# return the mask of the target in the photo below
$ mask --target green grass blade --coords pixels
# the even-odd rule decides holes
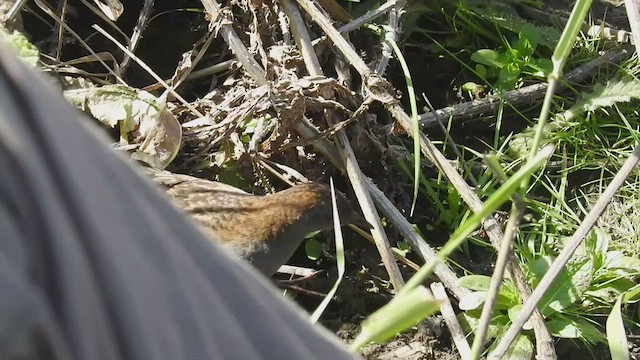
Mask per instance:
[[[316,323],[334,296],[343,278],[345,271],[345,267],[344,244],[336,201],[333,179],[330,180],[332,196],[332,204],[335,235],[336,251],[336,259],[338,274],[336,281],[331,289],[312,314],[310,318],[312,323]]]
[[[418,196],[420,173],[420,160],[421,154],[419,141],[420,131],[416,98],[411,75],[408,64],[407,64],[401,51],[396,42],[389,38],[385,39],[392,47],[396,58],[400,64],[404,74],[407,86],[407,93],[410,103],[412,118],[412,126],[414,149],[414,188],[412,204],[410,214],[413,215]]]
[[[441,250],[438,254],[438,258],[431,261],[425,265],[411,278],[400,292],[396,298],[400,297],[403,292],[414,288],[425,281],[429,277],[438,261],[442,261],[447,257],[474,231],[479,227],[485,217],[489,215],[508,200],[513,193],[519,188],[521,182],[542,166],[543,162],[553,153],[554,145],[547,145],[530,160],[525,164],[494,193],[485,203],[481,211],[475,214],[468,219],[451,235],[450,239]]]
[[[612,310],[607,319],[606,325],[607,337],[612,360],[626,360],[630,359],[630,356],[627,344],[627,339],[621,312],[621,308],[622,296],[620,296],[616,302]]]
[[[542,138],[544,128],[548,118],[555,89],[558,80],[562,74],[562,69],[568,57],[588,11],[591,5],[592,0],[578,0],[574,6],[568,22],[564,29],[560,39],[556,47],[552,56],[553,69],[548,78],[549,85],[547,90],[532,143],[529,158],[532,158],[537,151]],[[528,184],[528,178],[522,184],[525,189]]]
[[[356,351],[369,342],[381,343],[387,340],[426,317],[433,314],[439,310],[439,302],[434,298],[429,290],[423,286],[419,286],[408,293],[397,301],[392,301],[375,312],[366,319],[361,325],[362,329],[350,347],[352,351]]]

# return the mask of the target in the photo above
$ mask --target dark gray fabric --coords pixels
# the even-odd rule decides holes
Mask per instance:
[[[172,359],[352,359],[340,343],[326,330],[310,325],[301,310],[281,297],[268,282],[247,265],[211,243],[145,179],[108,147],[106,139],[85,119],[48,86],[42,76],[25,67],[0,43],[0,359]]]

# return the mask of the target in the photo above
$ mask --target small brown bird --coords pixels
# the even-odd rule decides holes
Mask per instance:
[[[162,185],[177,205],[191,215],[211,238],[222,243],[251,264],[268,277],[273,275],[292,255],[302,241],[305,235],[314,231],[333,229],[332,197],[330,187],[317,183],[308,183],[297,185],[282,191],[264,196],[252,195],[229,185],[185,175],[174,174],[164,171],[156,171],[148,170],[154,181]],[[364,218],[356,213],[342,193],[336,191],[336,198],[341,225],[352,224],[368,229],[373,228]]]

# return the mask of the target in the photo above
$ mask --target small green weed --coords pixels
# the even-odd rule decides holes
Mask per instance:
[[[480,77],[488,79],[497,78],[493,86],[496,91],[500,92],[520,87],[523,83],[525,78],[535,78],[539,80],[544,79],[551,70],[552,66],[551,60],[547,58],[538,58],[534,56],[539,40],[539,34],[532,32],[523,32],[518,33],[518,39],[510,44],[501,52],[490,49],[480,49],[474,52],[471,56],[471,60],[476,63],[475,70]]]

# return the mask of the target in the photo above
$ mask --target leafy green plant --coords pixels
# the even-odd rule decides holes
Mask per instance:
[[[510,166],[518,165],[522,160],[534,155],[543,144],[553,143],[559,146],[548,171],[522,183],[530,195],[525,200],[528,207],[527,217],[520,227],[515,248],[516,256],[525,269],[530,285],[535,287],[567,238],[574,232],[592,202],[586,201],[586,193],[598,197],[598,186],[588,187],[572,178],[582,176],[581,170],[597,169],[602,175],[594,183],[606,184],[608,176],[617,170],[630,148],[639,140],[637,106],[633,100],[639,98],[637,83],[638,70],[628,63],[620,71],[620,77],[583,94],[575,105],[568,109],[563,105],[575,101],[566,98],[554,104],[551,99],[569,53],[575,48],[574,43],[590,2],[580,2],[568,27],[551,60],[544,53],[553,48],[560,36],[558,32],[544,31],[522,20],[508,8],[494,2],[462,0],[457,2],[455,14],[448,17],[453,33],[440,37],[418,27],[414,33],[425,35],[434,53],[458,60],[462,68],[474,73],[477,84],[464,79],[461,89],[475,93],[479,87],[489,87],[497,93],[516,88],[532,80],[542,80],[546,77],[552,85],[547,95],[538,126],[519,134],[510,134],[511,140],[499,132],[502,110],[497,113],[496,133],[493,145],[500,156],[509,145],[508,155],[501,158]],[[618,297],[639,298],[638,271],[640,264],[634,260],[632,247],[623,251],[614,245],[609,231],[595,229],[586,241],[581,253],[565,268],[541,302],[548,330],[554,337],[578,340],[590,345],[605,342],[603,320]],[[456,191],[445,182],[420,177],[420,195],[436,209],[436,223],[458,228],[471,215],[463,206]],[[521,302],[510,279],[506,279],[499,294],[489,330],[489,338],[500,338],[518,314]],[[468,326],[468,330],[475,330],[489,285],[489,277],[471,275],[460,280],[474,293],[459,304],[466,309],[460,316]],[[533,353],[532,333],[525,333],[516,338],[511,354],[518,353],[521,359],[531,357]],[[495,182],[480,175],[479,185],[474,189],[481,195],[492,194]],[[620,321],[634,321],[633,315],[624,312],[624,300],[620,306]],[[413,180],[409,162],[399,161],[400,168]],[[594,48],[583,47],[584,51],[597,55]],[[475,65],[466,65],[469,56]]]
[[[626,299],[630,302],[640,299],[638,287],[635,280],[640,276],[640,260],[609,250],[610,237],[598,228],[594,228],[587,239],[578,257],[566,266],[539,304],[547,327],[552,336],[559,338],[576,339],[588,344],[604,343],[606,338],[601,324],[594,321],[590,315],[596,316],[601,315],[607,311],[602,305],[608,306],[625,294],[629,294]],[[459,319],[469,332],[474,332],[480,318],[480,310],[489,289],[491,277],[480,275],[471,275],[460,278],[460,285],[472,291],[468,297],[461,300],[459,306],[465,312],[459,315]],[[509,279],[505,279],[498,295],[495,309],[487,336],[498,339],[518,313],[521,305],[514,283]],[[553,257],[544,254],[531,262],[528,268],[530,286],[535,287],[553,261]],[[528,342],[521,341],[514,345],[523,347],[520,351],[527,352]],[[525,323],[525,331],[530,328]],[[606,332],[614,331],[619,332],[617,328]],[[613,315],[624,317],[621,313]]]
[[[517,87],[522,84],[525,76],[541,79],[545,77],[551,70],[552,64],[550,60],[546,58],[538,58],[534,56],[539,40],[539,35],[534,32],[523,32],[519,32],[517,41],[511,43],[501,52],[490,49],[480,49],[474,52],[471,56],[471,60],[476,62],[475,71],[483,78],[497,78],[494,86],[497,91],[501,91],[510,90]]]
[[[29,41],[26,36],[21,33],[17,31],[10,32],[6,29],[0,25],[0,40],[5,41],[9,46],[15,50],[17,55],[26,63],[32,67],[36,66],[40,56],[39,50],[32,44]]]
[[[631,101],[640,99],[640,81],[636,77],[620,75],[620,77],[609,81],[604,85],[598,84],[589,92],[583,93],[577,103],[567,110],[556,115],[551,120],[543,129],[544,143],[553,142],[561,148],[567,148],[566,157],[573,159],[572,173],[583,167],[590,168],[600,168],[604,162],[609,162],[615,157],[611,152],[616,149],[631,148],[638,136],[637,127],[640,123],[640,119],[626,108],[635,109],[635,104]],[[514,158],[524,157],[531,149],[533,129],[528,129],[514,136],[509,143],[508,153]]]
[[[369,342],[378,342],[385,341],[396,334],[437,311],[437,301],[428,295],[428,291],[421,285],[432,273],[438,262],[448,258],[454,250],[458,248],[471,233],[480,226],[483,220],[500,206],[505,203],[518,188],[523,179],[531,175],[534,171],[538,170],[553,152],[553,146],[547,146],[526,163],[494,193],[487,200],[481,210],[470,217],[452,234],[449,240],[439,252],[437,257],[431,260],[420,269],[388,304],[375,312],[363,321],[361,331],[350,348],[355,351]]]
[[[428,201],[428,204],[436,209],[437,218],[435,220],[433,226],[443,225],[449,228],[456,228],[470,215],[470,211],[462,206],[463,203],[458,193],[452,185],[439,179],[429,179],[421,173],[419,176],[419,190],[420,194],[424,200]],[[396,164],[408,178],[413,178],[414,174],[410,168],[411,164],[403,160],[399,160]]]

